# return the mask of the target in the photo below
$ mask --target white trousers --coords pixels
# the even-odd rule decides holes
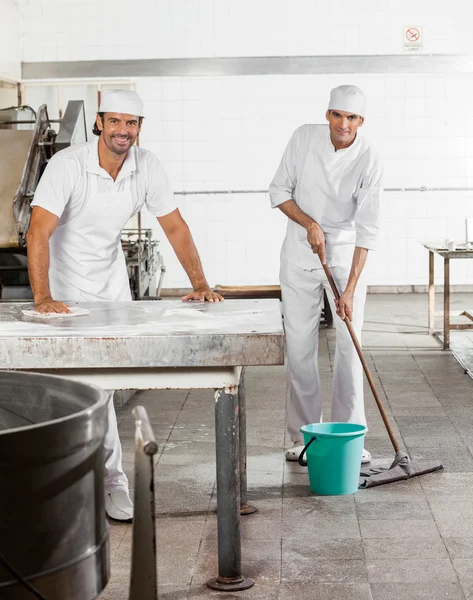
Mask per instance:
[[[336,345],[333,374],[331,422],[350,422],[366,425],[363,394],[363,369],[345,323],[336,314],[336,309],[333,295],[323,269],[304,270],[282,258],[280,274],[288,364],[288,381],[286,406],[288,434],[293,442],[302,441],[301,426],[322,421],[322,395],[318,362],[319,327],[323,302],[323,290],[326,290],[334,318],[334,324],[336,328]],[[360,278],[355,291],[352,324],[360,343],[366,293],[366,286]],[[349,269],[334,266],[331,270],[340,293],[346,288],[349,275]]]
[[[128,490],[128,480],[123,470],[122,463],[122,451],[119,438],[117,420],[113,400],[114,391],[106,391],[109,397],[108,402],[108,425],[104,443],[105,455],[105,492],[108,493],[113,490],[120,489]]]

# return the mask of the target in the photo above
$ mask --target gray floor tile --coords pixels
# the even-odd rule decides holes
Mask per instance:
[[[185,531],[185,539],[200,540],[204,531],[205,521],[205,515],[197,517],[166,517],[156,519],[156,535],[158,544],[165,548],[172,547],[175,540],[178,540],[180,535]]]
[[[193,441],[173,441],[172,436],[170,442],[165,445],[159,461],[159,470],[166,465],[173,466],[188,466],[194,468],[197,462],[199,466],[203,463],[207,464],[211,472],[215,477],[215,445],[213,442]]]
[[[445,583],[441,582],[429,583],[371,583],[372,600],[465,600],[465,596],[459,583]]]
[[[100,600],[128,600],[130,580],[130,570],[128,564],[118,564],[115,560],[111,579],[102,594],[99,596]]]
[[[449,554],[452,559],[473,559],[473,537],[453,538],[448,537],[444,537],[443,540]]]
[[[301,519],[307,517],[316,518],[317,515],[326,518],[340,517],[344,518],[356,516],[356,509],[353,495],[327,497],[311,495],[306,497],[285,497],[283,501],[283,507],[284,519],[291,519],[289,518]]]
[[[320,583],[363,583],[367,582],[367,572],[364,560],[315,560],[298,553],[292,550],[287,550],[282,559],[282,582],[312,582],[314,585]]]
[[[426,500],[418,502],[363,502],[357,504],[357,515],[360,520],[432,520],[432,515]]]
[[[371,583],[379,582],[390,583],[419,583],[421,582],[430,583],[439,581],[453,583],[457,583],[457,577],[451,563],[450,558],[440,559],[401,559],[371,559],[367,561],[367,566],[369,581]]]
[[[418,539],[423,538],[431,538],[439,535],[436,523],[434,521],[418,520],[360,520],[359,522],[362,538],[414,538]]]
[[[372,600],[371,590],[369,584],[365,583],[353,584],[336,584],[318,583],[315,585],[312,583],[305,584],[289,583],[282,583],[280,587],[280,593],[279,600],[303,600],[301,599],[312,600]]]
[[[429,407],[420,407],[416,405],[412,406],[407,406],[403,407],[393,408],[393,412],[396,420],[400,417],[418,416],[422,416],[426,415],[431,416],[446,416],[446,410],[440,405]]]
[[[308,543],[312,540],[351,539],[360,539],[360,532],[358,522],[356,518],[330,518],[321,517],[317,518],[311,518],[297,519],[293,518],[287,519],[283,519],[282,534],[283,539],[298,537],[304,537]]]
[[[242,561],[246,562],[254,562],[260,560],[262,556],[271,563],[281,560],[281,543],[280,539],[267,539],[261,538],[257,539],[251,538],[242,538]],[[202,539],[199,554],[199,558],[205,557],[216,557],[218,552],[218,544],[216,538]]]
[[[471,500],[468,502],[431,502],[431,508],[440,532],[443,537],[473,537],[473,503]]]
[[[322,540],[312,539],[308,540],[303,536],[298,536],[294,537],[288,537],[282,540],[282,552],[284,557],[286,552],[294,552],[309,559],[316,560],[348,560],[355,559],[362,560],[365,556],[362,541],[359,539],[338,539]]]
[[[248,487],[252,489],[252,491],[257,491],[259,488],[274,487],[278,488],[280,494],[283,483],[283,469],[281,465],[277,470],[267,470],[253,469],[250,465],[247,478],[248,482]]]
[[[453,565],[464,593],[467,600],[473,599],[473,559],[453,559]]]
[[[440,472],[426,475],[419,479],[422,489],[429,501],[469,501],[473,496],[473,473],[460,473]]]
[[[403,432],[403,436],[404,442],[407,447],[413,454],[415,453],[414,449],[421,448],[433,455],[434,449],[443,451],[443,455],[446,452],[454,451],[458,452],[458,449],[465,449],[465,443],[458,433],[452,429],[452,431],[446,433],[442,432],[438,433],[433,432],[429,434],[425,433],[413,434]]]
[[[158,584],[158,598],[161,600],[186,600],[188,592],[188,586],[183,584],[175,585],[177,584]],[[118,600],[116,597],[110,600]]]
[[[448,557],[444,542],[438,535],[431,538],[365,538],[363,541],[365,555],[367,560],[386,559],[392,560],[403,559],[444,559]]]
[[[189,585],[191,581],[191,575],[197,560],[200,544],[200,540],[184,540],[172,543],[172,550],[170,550],[169,545],[160,545],[158,540],[157,550],[158,556],[157,566],[158,572],[158,581],[162,584],[170,584]]]
[[[434,416],[425,414],[423,415],[415,416],[411,415],[407,417],[397,417],[396,422],[398,426],[402,430],[404,434],[413,432],[418,433],[425,432],[429,434],[441,435],[447,433],[452,434],[456,434],[451,421],[447,413],[443,416]]]
[[[282,498],[280,489],[276,490],[272,489],[259,488],[258,490],[248,490],[248,502],[257,508],[257,519],[271,519],[277,522],[282,519]],[[253,515],[248,515],[248,521],[251,521]]]
[[[358,490],[354,497],[357,505],[363,503],[372,503],[379,502],[381,503],[396,502],[406,503],[425,502],[425,496],[420,484],[420,478],[414,478],[404,481],[400,481],[387,485]]]

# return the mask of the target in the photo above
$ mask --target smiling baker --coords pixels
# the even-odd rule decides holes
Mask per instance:
[[[135,145],[144,117],[143,102],[137,93],[129,90],[113,90],[103,93],[93,132],[97,136],[93,141],[64,149],[52,157],[36,189],[31,220],[27,238],[29,274],[36,310],[41,313],[69,313],[68,302],[131,301],[131,295],[125,259],[121,245],[121,233],[126,223],[146,205],[151,214],[155,215],[191,282],[194,291],[182,299],[215,302],[223,299],[209,288],[189,229],[178,208],[163,168],[154,154]],[[105,440],[105,470],[106,512],[113,520],[128,521],[133,518],[133,505],[129,497],[128,482],[122,467],[121,449],[113,403],[110,398],[108,431]]]

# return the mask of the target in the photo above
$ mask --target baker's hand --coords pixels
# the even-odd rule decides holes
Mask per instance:
[[[341,295],[339,301],[335,300],[336,305],[337,309],[337,314],[343,321],[347,317],[349,321],[352,321],[353,313],[353,300],[354,294],[349,290],[345,290]]]
[[[320,226],[314,222],[309,225],[308,230],[307,239],[311,247],[314,254],[319,254],[320,259],[323,265],[326,263],[325,242],[325,238],[324,233]]]
[[[67,304],[62,302],[56,301],[51,298],[47,298],[35,303],[35,310],[40,313],[71,313],[70,309]]]
[[[189,294],[181,298],[183,301],[218,302],[225,300],[221,295],[213,291],[208,287],[203,288],[198,288]]]

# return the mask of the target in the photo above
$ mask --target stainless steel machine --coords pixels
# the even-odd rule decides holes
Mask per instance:
[[[131,292],[134,300],[143,300],[160,297],[165,268],[162,256],[158,249],[159,242],[152,238],[152,229],[139,229],[127,229],[123,230],[121,240],[127,266]]]
[[[84,101],[69,101],[62,120],[50,120],[46,105],[41,105],[37,111],[27,106],[0,108],[0,300],[26,300],[32,298],[27,269],[26,233],[29,225],[31,210],[30,205],[40,178],[49,160],[54,153],[71,145],[87,142],[87,134]],[[152,230],[142,230],[140,226],[138,230],[125,230],[122,237],[122,244],[126,259],[133,299],[158,299],[165,270],[162,257],[158,249],[159,241],[152,239]],[[56,123],[60,125],[57,132],[53,127]]]

